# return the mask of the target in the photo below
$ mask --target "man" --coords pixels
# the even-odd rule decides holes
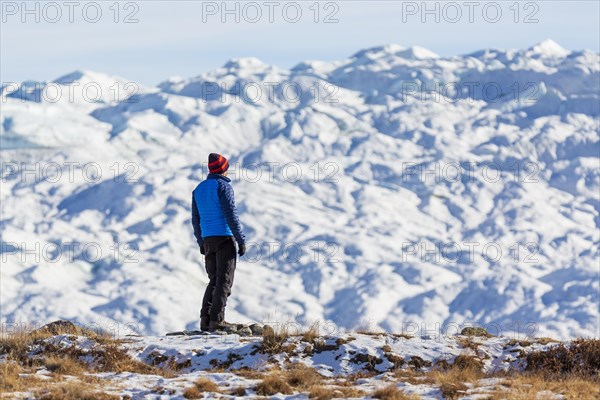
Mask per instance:
[[[238,254],[242,257],[246,251],[245,239],[236,210],[233,190],[230,184],[231,180],[226,176],[229,165],[228,160],[220,154],[211,153],[208,160],[209,175],[194,189],[192,197],[192,223],[195,237],[200,248],[201,254],[205,256],[205,264],[209,282],[204,295],[200,317],[200,326],[203,331],[230,330],[234,327],[223,320],[227,299],[231,292],[236,264],[236,241],[239,249]]]

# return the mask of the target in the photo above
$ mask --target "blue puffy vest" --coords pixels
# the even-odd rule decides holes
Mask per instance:
[[[206,179],[197,186],[193,193],[196,205],[201,216],[200,223],[202,238],[213,236],[233,236],[232,232],[228,224],[220,202],[218,190],[219,190],[219,184],[218,179]]]

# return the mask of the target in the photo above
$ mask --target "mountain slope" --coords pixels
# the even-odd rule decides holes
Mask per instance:
[[[231,60],[219,69],[189,79],[175,78],[116,102],[37,102],[3,89],[2,136],[3,177],[2,188],[2,321],[40,321],[59,318],[109,325],[131,323],[141,332],[154,334],[178,328],[194,328],[206,279],[190,226],[190,193],[205,174],[207,153],[220,152],[231,160],[237,202],[251,246],[248,256],[240,261],[227,319],[239,321],[325,320],[341,328],[381,328],[394,331],[450,329],[454,324],[485,323],[489,330],[531,332],[560,337],[599,335],[598,228],[600,223],[598,126],[600,75],[598,54],[588,51],[569,52],[549,40],[525,50],[485,50],[462,56],[440,57],[425,49],[392,45],[363,50],[345,60],[330,62],[307,61],[287,71],[252,58]],[[52,176],[57,163],[61,177]],[[26,167],[38,171],[27,176]]]

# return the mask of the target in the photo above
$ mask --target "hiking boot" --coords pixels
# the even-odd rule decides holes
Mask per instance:
[[[223,331],[227,333],[234,333],[238,330],[236,324],[232,324],[224,321],[210,321],[208,329],[210,332],[219,331]]]

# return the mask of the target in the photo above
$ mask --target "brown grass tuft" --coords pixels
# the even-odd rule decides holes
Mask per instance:
[[[44,359],[43,363],[48,370],[60,374],[64,374],[69,375],[80,376],[84,371],[84,364],[75,359],[71,358],[67,356],[58,356],[52,355]]]
[[[472,350],[476,352],[478,348],[481,344],[474,340],[472,336],[466,336],[468,337],[463,337],[457,338],[456,342],[463,348],[467,349],[467,348]]]
[[[67,382],[69,383],[60,384],[52,386],[48,389],[38,390],[36,394],[36,399],[43,400],[120,400],[121,397],[97,391],[86,384],[81,382]]]
[[[354,387],[337,387],[334,392],[336,399],[337,397],[342,398],[358,398],[365,397],[366,393],[364,391]],[[341,392],[341,396],[339,395]]]
[[[451,369],[456,369],[470,371],[477,373],[481,372],[484,366],[484,364],[482,360],[474,356],[461,354],[456,357],[453,363],[448,367]]]
[[[310,388],[309,393],[309,398],[311,399],[322,400],[329,400],[334,398],[335,396],[335,391],[332,389],[327,387],[321,386],[314,386]]]
[[[295,388],[304,389],[320,384],[323,380],[323,376],[318,373],[314,368],[309,367],[302,364],[291,364],[288,368],[284,373],[286,382],[291,386]]]
[[[192,386],[185,389],[184,389],[183,393],[183,397],[187,399],[199,399],[203,397],[203,395],[201,391],[195,386]]]
[[[439,388],[444,398],[444,399],[451,400],[457,399],[464,396],[469,388],[463,383],[459,382],[444,381],[439,384]]]
[[[239,397],[246,396],[246,390],[244,387],[240,386],[232,389],[231,388],[230,395]]]
[[[547,337],[543,337],[539,338],[536,338],[535,341],[540,344],[545,345],[551,343],[559,343],[559,341],[558,340]]]
[[[391,384],[383,388],[379,389],[373,392],[370,396],[376,399],[387,400],[411,400],[416,399],[416,397],[405,393],[397,388],[396,384]]]
[[[247,379],[261,379],[265,376],[265,372],[255,370],[247,367],[243,367],[243,368],[232,370],[230,372]]]
[[[23,390],[27,388],[28,384],[25,378],[18,375],[24,372],[21,366],[15,362],[10,361],[8,362],[4,362],[0,364],[0,392],[6,392],[19,391]]]
[[[257,385],[256,390],[257,394],[266,396],[270,396],[278,393],[285,394],[292,394],[293,392],[292,387],[279,376],[275,374],[268,375]]]
[[[482,369],[483,363],[478,359],[472,356],[464,355],[457,356],[452,364],[445,365],[442,369],[435,369],[427,374],[428,381],[438,386],[445,399],[457,399],[465,395],[468,388],[465,383],[474,383],[483,377]]]
[[[194,382],[194,386],[201,392],[219,392],[219,388],[218,385],[211,380],[205,377],[200,378]]]
[[[319,330],[319,324],[315,323],[305,331],[302,334],[301,340],[308,343],[314,344],[315,341],[320,337]]]
[[[276,330],[270,327],[268,327],[263,331],[262,342],[259,349],[259,353],[275,355],[284,352],[290,352],[294,349],[289,346],[284,344],[290,336],[287,329],[283,328],[276,331]]]

